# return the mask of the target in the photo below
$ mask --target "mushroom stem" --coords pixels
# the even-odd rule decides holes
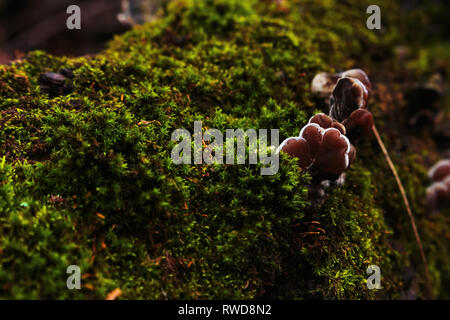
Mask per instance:
[[[405,191],[396,169],[383,142],[374,123],[372,130],[382,151],[391,170],[394,176],[398,186],[404,202],[409,217],[416,241],[418,245],[423,264],[424,264],[426,280],[426,288],[428,292],[428,297],[432,300],[431,278],[429,272],[427,260],[424,251],[422,243],[418,232],[413,214]]]

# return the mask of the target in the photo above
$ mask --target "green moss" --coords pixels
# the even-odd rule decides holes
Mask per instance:
[[[412,263],[422,275],[419,256],[397,188],[378,148],[370,138],[359,147],[357,161],[348,172],[346,185],[329,190],[324,203],[311,207],[309,174],[299,171],[295,161],[283,157],[279,172],[272,176],[260,176],[259,165],[219,166],[175,166],[170,159],[172,131],[182,127],[192,129],[194,120],[202,120],[204,128],[280,128],[280,139],[297,134],[310,115],[322,107],[309,92],[309,83],[317,71],[343,69],[357,64],[376,74],[380,65],[391,67],[396,63],[391,51],[403,30],[395,3],[385,7],[389,33],[375,33],[364,28],[366,3],[351,0],[352,7],[339,1],[289,2],[287,14],[268,1],[205,0],[201,1],[174,1],[167,7],[163,18],[117,37],[104,52],[94,57],[66,58],[33,51],[24,59],[0,68],[0,154],[3,158],[0,169],[0,298],[101,298],[118,286],[124,299],[202,298],[229,299],[258,298],[398,298],[404,289],[403,271]],[[407,150],[394,156],[419,223],[433,277],[436,297],[448,297],[450,247],[440,239],[448,237],[448,217],[443,214],[431,220],[425,216],[423,200],[426,184],[425,169]],[[73,91],[68,95],[50,96],[39,87],[40,73],[68,68],[74,70]],[[66,267],[72,264],[80,265],[83,275],[83,290],[71,291],[66,288]],[[366,268],[372,264],[380,265],[383,290],[373,291],[366,288]],[[374,97],[374,113],[380,121],[384,116],[378,97]],[[393,248],[392,241],[399,242],[404,250]],[[389,147],[396,145],[394,139],[386,137]],[[413,63],[412,71],[421,74],[422,70]]]

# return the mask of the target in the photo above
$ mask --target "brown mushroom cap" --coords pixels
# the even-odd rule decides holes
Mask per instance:
[[[368,96],[368,92],[365,86],[359,80],[352,78],[341,78],[337,83],[332,93],[331,105],[330,112],[330,116],[337,121],[341,122],[348,118],[352,112],[360,108],[366,108],[367,104]]]
[[[332,124],[333,120],[332,118],[327,115],[323,113],[317,113],[317,114],[310,118],[309,122],[307,123],[316,123],[321,127],[325,129],[330,128]]]
[[[450,176],[448,176],[442,181],[446,186],[447,188],[449,193],[448,195],[450,198]]]
[[[447,202],[450,197],[450,191],[445,183],[441,182],[435,182],[428,188],[427,189],[427,201],[430,207],[432,208],[436,208],[439,204],[445,202],[446,200]]]
[[[325,130],[321,146],[315,160],[315,166],[321,171],[330,174],[340,174],[345,171],[349,164],[349,154],[351,150],[351,145],[347,138],[338,130],[334,128],[330,128]]]
[[[277,150],[277,152],[282,151],[292,157],[295,157],[299,159],[299,166],[302,168],[306,168],[310,166],[312,162],[311,152],[310,151],[310,147],[308,143],[304,138],[298,137],[291,137],[284,140],[280,145]]]
[[[372,86],[368,76],[367,75],[362,69],[351,69],[346,71],[345,71],[340,74],[340,77],[346,77],[355,78],[362,82],[369,91],[371,90]]]
[[[360,138],[370,133],[374,123],[372,114],[366,109],[358,109],[353,112],[350,115],[347,119],[343,121],[346,129],[347,135],[350,141],[354,142],[358,142]]]
[[[341,134],[345,135],[346,134],[346,130],[345,126],[341,123],[335,120],[334,119],[331,125],[331,127],[336,129],[340,131],[341,133]]]
[[[429,186],[426,191],[426,198],[429,209],[434,210],[436,209],[438,205],[438,201],[436,191],[435,192],[436,186],[435,187],[434,184],[430,186]]]
[[[308,143],[309,144],[311,157],[314,158],[319,150],[322,143],[323,135],[323,129],[319,125],[315,123],[312,123],[307,125],[302,129],[300,133],[300,137],[304,138]]]
[[[444,159],[439,161],[434,165],[432,166],[428,172],[428,175],[430,179],[436,182],[444,180],[446,177],[450,176],[450,160],[448,159]]]
[[[344,125],[337,121],[333,119],[327,115],[323,113],[319,113],[310,118],[310,119],[308,123],[311,124],[315,123],[319,125],[322,129],[334,128],[338,129],[341,133],[345,135],[346,133],[346,129]]]

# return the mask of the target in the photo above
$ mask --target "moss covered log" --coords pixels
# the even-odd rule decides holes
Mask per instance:
[[[437,71],[449,75],[449,43],[412,26],[418,22],[443,21],[444,13],[430,6],[400,14],[400,4],[382,0],[383,30],[373,31],[365,28],[367,1],[289,1],[177,0],[165,5],[161,18],[116,37],[100,55],[81,57],[58,57],[37,51],[0,69],[0,298],[63,299],[103,299],[112,289],[121,288],[121,299],[298,299],[319,298],[332,299],[423,298],[425,276],[418,249],[396,183],[373,136],[358,146],[356,161],[347,173],[345,185],[329,189],[322,204],[311,203],[311,176],[298,167],[295,160],[282,155],[279,172],[272,176],[260,176],[260,165],[173,165],[171,134],[177,128],[193,129],[194,121],[201,120],[205,129],[280,128],[280,139],[296,135],[313,113],[328,111],[326,105],[310,93],[310,82],[318,71],[334,72],[358,66],[367,71],[374,84],[374,94],[368,103],[407,190],[428,258],[435,297],[450,298],[450,217],[448,208],[430,218],[425,208],[426,172],[430,164],[439,158],[439,144],[426,130],[410,129],[411,109],[405,93]],[[66,268],[74,263],[82,269],[82,290],[68,290]],[[382,290],[367,290],[366,282],[368,265],[380,265]],[[46,83],[41,75],[62,70],[68,75],[62,83]],[[438,109],[448,115],[449,101],[441,97]],[[397,52],[405,46],[409,50],[405,57]]]

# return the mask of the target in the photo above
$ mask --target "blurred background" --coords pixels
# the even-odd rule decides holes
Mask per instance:
[[[83,0],[79,1],[67,0],[22,0],[18,1],[12,0],[0,0],[0,65],[21,56],[25,52],[35,49],[41,49],[57,55],[79,55],[96,52],[102,49],[106,41],[111,38],[114,34],[123,32],[129,27],[119,22],[117,16],[121,9],[121,0]],[[67,7],[72,4],[80,5],[81,10],[82,30],[67,30],[66,21],[69,16],[66,12]]]
[[[161,0],[38,0],[0,0],[0,65],[22,56],[25,52],[36,49],[40,49],[56,55],[68,55],[75,56],[95,53],[103,49],[107,41],[111,39],[115,34],[119,34],[131,28],[132,24],[151,21],[156,15],[163,4],[168,1]],[[67,30],[66,21],[69,16],[66,12],[67,7],[74,4],[81,8],[81,19],[82,23],[81,30]]]
[[[160,14],[162,8],[171,0],[38,0],[0,0],[0,65],[20,57],[29,50],[40,49],[56,55],[63,55],[76,56],[95,53],[104,48],[107,41],[115,35],[130,29],[133,24],[139,24],[150,21]],[[444,14],[432,14],[436,19],[426,22],[427,31],[430,37],[437,34],[450,34],[450,19]],[[81,30],[67,30],[66,21],[69,16],[66,12],[67,7],[74,4],[81,8],[81,16],[82,26]],[[425,3],[421,0],[400,0],[402,9],[406,12],[413,10]],[[441,8],[450,0],[427,0],[427,6],[434,8]],[[261,0],[281,2],[286,0]]]

